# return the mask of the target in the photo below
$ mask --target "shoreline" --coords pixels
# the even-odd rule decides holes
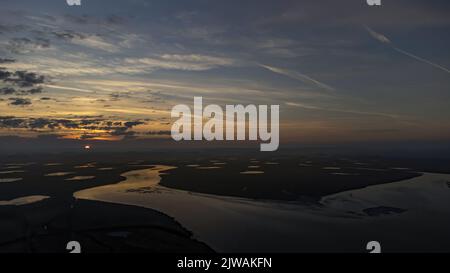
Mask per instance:
[[[347,209],[337,208],[325,204],[321,207],[306,204],[252,200],[241,198],[200,194],[167,188],[159,184],[159,173],[172,167],[158,166],[156,168],[125,173],[127,180],[115,185],[109,185],[83,191],[78,193],[78,197],[92,200],[111,201],[116,203],[154,209],[172,217],[187,229],[193,232],[194,238],[205,243],[217,251],[226,253],[235,252],[320,252],[324,251],[341,252],[359,252],[364,250],[360,248],[361,241],[368,240],[380,230],[398,229],[404,221],[414,223],[421,219],[409,219],[408,211],[404,214],[393,211],[381,211],[381,216],[376,217],[368,213],[364,214],[362,209],[371,209],[371,207],[361,207],[361,213],[353,213]],[[416,180],[424,179],[421,175],[411,179],[373,186],[383,188],[395,187],[399,184],[408,184]],[[323,239],[334,234],[341,234],[334,241],[342,241],[340,247]],[[371,187],[349,191],[371,191]],[[269,229],[271,233],[271,240],[266,236]],[[301,232],[296,230],[296,226],[302,227]],[[143,192],[138,190],[145,188]],[[343,192],[347,196],[349,192]]]
[[[168,170],[162,177],[160,184],[168,188],[183,190],[198,193],[237,197],[260,200],[296,201],[308,203],[318,203],[322,197],[332,194],[362,188],[369,186],[396,182],[420,176],[420,172],[407,169],[374,169],[351,166],[327,167],[327,164],[322,163],[315,166],[304,166],[296,163],[276,162],[278,163],[260,161],[253,163],[225,161],[223,165],[215,165],[223,162],[215,163],[207,162],[197,165],[178,166],[174,169]]]

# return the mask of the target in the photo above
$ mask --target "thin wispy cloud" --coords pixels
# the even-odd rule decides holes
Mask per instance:
[[[71,87],[63,86],[59,85],[45,84],[44,87],[52,89],[64,90],[80,92],[85,93],[94,93],[94,91],[86,89]]]
[[[424,63],[428,64],[445,72],[450,73],[450,70],[445,67],[441,66],[442,65],[437,64],[425,59],[413,54],[396,47],[394,47],[395,50],[405,55],[415,59]]]
[[[367,26],[364,26],[365,28],[373,38],[383,43],[390,44],[391,44],[391,42],[389,38],[388,38],[384,35],[380,33],[376,32]]]
[[[70,41],[74,44],[84,46],[95,49],[106,51],[112,53],[118,52],[120,50],[118,46],[113,44],[114,43],[109,42],[102,38],[102,37],[98,36],[90,35],[92,36],[84,37],[75,37]]]
[[[359,115],[377,116],[386,117],[394,119],[397,119],[401,116],[394,114],[378,112],[362,111],[347,109],[340,109],[327,107],[323,107],[312,105],[296,102],[286,102],[285,104],[288,106],[298,107],[301,108],[311,110],[334,112]]]
[[[222,66],[230,66],[236,63],[232,59],[202,55],[196,55],[192,54],[186,55],[181,55],[177,54],[173,55],[168,54],[164,54],[164,55],[152,57],[140,58],[128,58],[124,60],[124,66],[127,67],[131,66],[130,69],[136,69],[136,68],[145,70],[160,69],[176,70],[199,71],[203,71]]]
[[[301,81],[308,84],[312,84],[322,89],[329,91],[334,91],[336,90],[332,87],[324,83],[319,81],[299,72],[275,67],[261,64],[258,65],[274,73],[286,76],[293,79]]]
[[[382,43],[386,44],[390,46],[396,51],[402,54],[412,58],[416,60],[427,64],[432,66],[445,72],[450,73],[450,70],[443,66],[418,56],[402,49],[395,46],[393,42],[388,38],[384,35],[375,31],[367,26],[365,26],[366,29],[372,37]]]

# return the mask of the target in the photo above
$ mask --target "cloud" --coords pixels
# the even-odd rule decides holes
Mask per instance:
[[[2,78],[4,82],[9,82],[13,84],[17,85],[21,87],[31,87],[35,85],[44,83],[45,81],[45,77],[41,75],[39,75],[33,72],[23,71],[16,71],[13,73],[8,72],[10,73],[9,74],[6,78]],[[1,75],[0,78],[1,80]]]
[[[131,71],[134,69],[142,70],[155,69],[179,70],[196,71],[203,71],[222,66],[229,66],[237,64],[233,60],[226,58],[203,55],[197,55],[193,54],[189,55],[177,55],[165,54],[158,57],[138,58],[126,58],[124,61],[125,67],[123,67],[123,71]]]
[[[71,116],[64,118],[47,118],[43,117],[39,118],[26,118],[11,116],[0,116],[0,128],[15,129],[26,129],[30,131],[37,131],[41,133],[57,132],[63,136],[69,134],[76,134],[81,138],[85,139],[90,138],[94,138],[104,136],[117,136],[128,137],[136,135],[138,133],[130,131],[134,127],[147,124],[147,122],[142,120],[136,120],[124,121],[112,120],[106,117],[100,116]],[[10,99],[14,104],[12,105],[22,106],[31,104],[31,101],[26,99],[14,98]]]
[[[106,51],[111,53],[115,53],[119,51],[120,49],[118,46],[105,40],[100,36],[96,35],[89,35],[91,36],[79,37],[81,36],[76,36],[71,39],[71,42],[74,44],[83,46],[95,49]]]
[[[132,127],[140,125],[145,124],[145,122],[139,121],[132,121],[128,122],[125,122],[124,125],[126,128],[132,128]]]
[[[11,40],[10,40],[6,46],[6,49],[13,53],[18,54],[24,54],[33,52],[37,50],[47,49],[50,48],[50,42],[48,39],[40,38],[15,38]]]
[[[28,95],[32,95],[42,93],[43,91],[42,87],[33,88],[28,90],[17,90],[11,87],[2,87],[4,88],[0,88],[0,95],[17,95],[21,96]]]
[[[153,72],[157,70],[173,70],[196,71],[204,71],[220,67],[238,66],[240,64],[233,59],[218,57],[214,56],[189,54],[185,55],[169,55],[165,54],[139,58],[135,57],[123,57],[119,56],[111,58],[101,58],[95,55],[87,54],[76,54],[68,52],[62,52],[64,58],[53,56],[30,56],[30,58],[24,59],[17,63],[7,66],[16,70],[45,71],[45,75],[52,75],[53,77],[74,76],[78,77],[86,75],[97,75],[101,76],[114,74],[139,75]]]
[[[95,49],[106,51],[111,53],[115,53],[119,51],[120,47],[112,43],[107,41],[101,36],[97,34],[87,34],[74,31],[55,31],[51,33],[55,37],[62,40],[70,42],[73,44],[82,46]]]
[[[0,66],[0,80],[4,80],[10,77],[11,76],[11,72],[5,70],[5,68],[1,68]]]
[[[123,98],[130,98],[131,92],[114,92],[109,95],[112,101],[118,101]]]
[[[173,54],[165,54],[161,56],[161,59],[169,61],[176,61],[190,63],[200,63],[214,65],[220,66],[224,66],[233,64],[233,61],[229,59],[225,58],[211,56],[194,54],[187,55]]]
[[[305,83],[312,84],[328,91],[334,91],[336,90],[332,87],[326,84],[312,78],[304,74],[302,74],[298,72],[280,68],[275,67],[261,64],[258,66],[260,66],[274,73],[275,73],[286,76],[293,79],[301,81]]]
[[[119,15],[114,14],[110,15],[107,15],[103,17],[99,16],[81,15],[76,15],[68,14],[64,16],[64,19],[69,22],[78,25],[82,24],[86,25],[90,24],[108,26],[118,25],[122,25],[127,21],[126,18]]]
[[[387,118],[397,119],[401,117],[399,115],[387,113],[377,112],[362,111],[347,109],[339,109],[327,107],[323,107],[312,105],[296,102],[285,102],[286,105],[310,110],[314,110],[331,112],[342,113],[359,115],[372,116],[389,117]]]
[[[129,136],[127,137],[133,136],[137,133],[133,131],[128,131],[128,128],[124,127],[121,127],[116,129],[110,133],[113,136]]]
[[[57,38],[65,40],[70,40],[78,38],[78,39],[82,39],[86,37],[85,35],[74,31],[55,31],[51,33]]]
[[[32,104],[31,100],[30,99],[22,98],[9,98],[9,101],[12,101],[9,104],[13,106],[27,106]]]
[[[323,110],[322,108],[315,106],[302,103],[294,102],[286,102],[285,104],[289,106],[298,107],[306,109],[317,110]]]
[[[73,23],[78,24],[87,24],[92,22],[92,17],[87,15],[83,15],[79,16],[70,14],[66,14],[64,18],[66,20]]]
[[[376,32],[367,26],[365,26],[366,29],[373,38],[383,43],[390,44],[391,44],[390,38],[389,40],[385,35],[384,35],[380,33]]]
[[[20,31],[23,31],[27,29],[27,27],[26,26],[17,24],[13,25],[8,25],[0,24],[0,33],[12,33]]]
[[[73,91],[84,93],[92,93],[95,91],[80,88],[70,87],[58,85],[54,85],[44,84],[44,87],[53,89],[57,89]]]
[[[372,37],[381,42],[389,45],[396,51],[404,55],[409,57],[426,64],[430,65],[447,73],[450,73],[449,69],[441,65],[440,65],[428,60],[406,51],[402,49],[395,46],[390,39],[389,39],[384,35],[380,33],[376,32],[370,28],[366,26],[365,27],[366,29]]]
[[[19,128],[23,121],[24,120],[16,118],[13,116],[0,116],[0,128]]]
[[[17,60],[6,58],[0,58],[0,64],[4,64],[13,63]]]
[[[393,48],[396,50],[396,51],[401,53],[412,58],[424,63],[428,64],[445,72],[450,73],[450,70],[447,68],[435,63],[425,59],[413,54],[396,47]]]
[[[156,136],[171,135],[171,131],[167,130],[161,130],[157,131],[149,131],[145,133],[147,135]]]
[[[104,22],[111,25],[121,25],[125,23],[127,21],[126,18],[123,17],[118,15],[112,14],[114,15],[108,15],[103,22]]]
[[[0,91],[0,95],[11,95],[16,93],[16,90],[14,88],[8,87],[3,87],[5,88],[1,88]]]
[[[43,88],[41,87],[36,87],[38,88],[34,88],[27,90],[23,90],[22,89],[21,94],[27,95],[25,94],[39,94],[43,92]]]

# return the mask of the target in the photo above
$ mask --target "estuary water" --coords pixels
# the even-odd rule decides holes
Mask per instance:
[[[148,169],[127,172],[122,175],[127,179],[120,183],[86,189],[75,193],[76,198],[131,205],[157,210],[172,217],[187,229],[193,232],[195,238],[207,244],[215,250],[221,252],[364,252],[367,241],[378,240],[387,251],[442,251],[441,247],[450,245],[450,189],[449,185],[450,175],[426,173],[418,177],[393,183],[377,185],[323,197],[319,203],[314,205],[295,202],[265,201],[197,193],[163,187],[159,184],[162,173],[175,167],[158,165]],[[434,244],[438,240],[442,244]]]

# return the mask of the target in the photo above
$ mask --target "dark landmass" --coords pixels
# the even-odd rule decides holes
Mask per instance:
[[[198,253],[213,252],[209,247],[202,243],[192,239],[192,234],[168,216],[153,210],[130,206],[83,200],[74,201],[70,206],[63,206],[58,200],[48,199],[37,203],[15,207],[7,206],[0,206],[1,224],[0,251],[9,253],[16,252],[22,253],[27,252],[37,253],[54,252],[69,252],[66,248],[68,241],[77,241],[81,244],[83,253],[108,252],[112,253],[117,252]]]
[[[93,201],[75,200],[72,194],[77,191],[98,186],[118,183],[124,180],[121,174],[133,170],[152,168],[153,164],[177,166],[163,175],[161,184],[168,187],[203,193],[244,197],[256,199],[297,200],[315,203],[321,196],[348,190],[415,177],[422,171],[450,173],[450,163],[444,160],[383,158],[379,157],[350,157],[320,154],[298,156],[296,152],[266,154],[237,151],[219,152],[213,151],[205,152],[193,151],[179,154],[161,152],[147,153],[95,153],[88,151],[81,154],[13,155],[0,158],[0,179],[22,178],[22,180],[9,183],[0,183],[0,202],[27,196],[42,195],[51,197],[36,203],[17,206],[6,205],[0,206],[0,252],[67,252],[66,243],[72,240],[79,241],[83,247],[82,252],[154,252],[203,253],[212,251],[208,246],[192,238],[192,234],[170,217],[151,209]],[[93,178],[73,181],[66,180],[77,176]],[[240,174],[246,171],[263,171],[263,174]],[[365,213],[376,214],[381,210],[375,209]],[[62,176],[47,176],[61,172],[66,174]],[[191,165],[198,165],[205,168],[199,168]]]
[[[368,208],[363,210],[363,212],[367,214],[369,216],[378,216],[388,214],[396,214],[406,212],[407,210],[399,208],[383,206],[379,206],[379,207]]]
[[[416,177],[421,174],[411,169],[393,169],[382,165],[377,162],[349,160],[329,160],[317,158],[313,159],[297,158],[280,158],[271,160],[263,159],[259,160],[225,159],[220,159],[215,162],[204,160],[199,160],[169,171],[162,178],[161,185],[184,190],[203,193],[261,199],[269,199],[295,201],[315,201],[326,195],[383,183],[388,183]],[[249,172],[264,172],[253,174],[245,174]],[[192,164],[201,166],[193,168]]]
[[[204,244],[192,238],[191,232],[185,229],[171,217],[150,209],[101,202],[73,199],[73,193],[80,190],[104,185],[117,183],[125,179],[119,175],[130,170],[147,169],[150,165],[142,165],[133,158],[126,160],[123,155],[116,157],[96,156],[94,161],[103,161],[102,163],[92,161],[93,157],[83,155],[61,156],[49,155],[39,158],[31,157],[24,160],[15,159],[3,163],[0,167],[0,175],[1,179],[20,177],[20,181],[8,183],[0,183],[0,201],[7,201],[26,196],[39,195],[49,196],[51,198],[38,202],[21,206],[7,205],[0,206],[0,252],[69,252],[66,248],[67,243],[74,240],[81,243],[83,252],[148,252],[171,253],[206,253],[214,251]],[[95,176],[91,179],[73,181],[65,180],[77,176]],[[62,172],[71,173],[61,176],[45,176],[49,174]]]

